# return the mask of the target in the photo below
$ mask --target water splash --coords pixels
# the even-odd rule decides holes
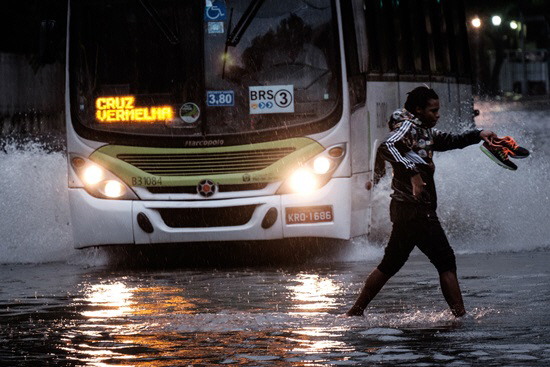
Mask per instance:
[[[463,150],[441,153],[438,159],[437,183],[440,195],[439,214],[451,240],[459,252],[483,252],[526,251],[550,247],[550,228],[546,224],[550,211],[550,193],[547,187],[550,176],[550,162],[546,157],[550,137],[547,127],[550,122],[548,108],[515,110],[513,105],[491,104],[484,103],[480,106],[483,112],[477,126],[495,131],[500,136],[510,135],[519,143],[531,151],[531,156],[525,159],[513,161],[519,166],[517,171],[506,170],[493,163],[476,147],[469,147]]]
[[[0,151],[0,186],[2,190],[0,231],[3,235],[0,244],[0,263],[27,262],[43,262],[63,260],[70,256],[70,229],[68,205],[68,199],[66,189],[67,176],[66,169],[66,160],[62,153],[46,153],[41,143],[31,142],[22,143],[8,142],[3,145],[3,151]]]
[[[0,263],[37,263],[61,261],[78,263],[84,259],[86,263],[96,263],[97,257],[92,253],[73,250],[67,189],[67,175],[66,158],[64,153],[52,151],[45,144],[30,140],[25,141],[3,140],[0,152],[0,187],[2,194],[0,205],[0,232],[2,236],[0,243]]]
[[[410,329],[435,328],[433,327],[452,328],[467,323],[475,322],[488,316],[497,311],[491,308],[474,308],[465,316],[461,318],[454,317],[449,310],[418,309],[396,312],[383,312],[369,311],[365,317],[346,317],[329,313],[298,314],[273,312],[261,313],[222,311],[215,313],[192,313],[167,316],[168,320],[161,322],[157,319],[155,326],[161,324],[165,330],[189,333],[206,332],[220,332],[282,330],[291,330],[295,332],[314,330],[318,333],[325,332],[329,335],[347,330],[357,329],[364,330],[361,335],[374,338],[404,338],[403,329]]]

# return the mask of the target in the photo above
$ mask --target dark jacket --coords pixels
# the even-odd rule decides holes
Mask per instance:
[[[434,128],[427,128],[422,126],[422,122],[405,109],[394,111],[390,119],[389,124],[391,132],[387,138],[378,148],[377,158],[385,160],[391,163],[393,170],[392,188],[394,192],[391,196],[395,201],[424,204],[435,210],[437,206],[437,197],[434,179],[435,166],[432,159],[434,151],[444,151],[464,147],[481,142],[480,130],[472,130],[459,134],[445,133]],[[420,198],[416,199],[412,194],[411,177],[419,172],[426,185]],[[380,172],[375,172],[376,177]]]

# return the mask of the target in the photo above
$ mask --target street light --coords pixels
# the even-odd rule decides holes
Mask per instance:
[[[517,22],[513,20],[512,22],[511,20],[509,24],[511,29],[516,30],[519,28],[518,22]]]
[[[500,26],[502,22],[502,18],[500,16],[496,15],[491,18],[491,20],[493,25],[496,26]]]
[[[473,27],[478,28],[481,26],[481,19],[479,17],[475,17],[477,18],[472,19],[471,23]]]

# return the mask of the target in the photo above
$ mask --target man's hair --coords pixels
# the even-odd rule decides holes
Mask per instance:
[[[414,114],[416,111],[416,107],[419,107],[423,109],[428,105],[428,100],[433,99],[439,100],[439,98],[436,92],[432,89],[425,86],[421,86],[414,89],[407,94],[407,99],[404,106],[406,110]]]

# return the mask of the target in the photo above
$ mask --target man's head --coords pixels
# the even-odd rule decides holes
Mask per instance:
[[[407,94],[407,99],[405,103],[405,109],[412,113],[422,122],[424,127],[430,128],[436,125],[439,118],[439,98],[436,92],[432,89],[423,86],[421,87],[417,87]]]

